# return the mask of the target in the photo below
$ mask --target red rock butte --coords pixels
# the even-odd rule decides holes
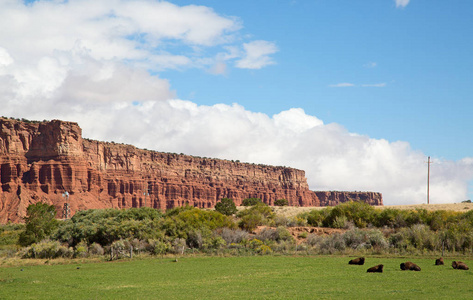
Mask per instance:
[[[226,160],[144,150],[128,145],[83,139],[81,129],[77,123],[58,120],[38,122],[34,121],[0,118],[0,223],[21,222],[26,215],[28,205],[41,201],[55,206],[61,218],[65,200],[64,193],[68,191],[71,216],[78,210],[112,208],[150,207],[163,210],[188,204],[200,208],[212,208],[221,198],[231,198],[238,205],[246,198],[260,198],[264,202],[272,206],[277,199],[287,199],[290,206],[332,206],[346,201],[359,200],[374,205],[382,205],[382,194],[374,192],[316,192],[309,190],[304,171],[293,168],[244,163]]]

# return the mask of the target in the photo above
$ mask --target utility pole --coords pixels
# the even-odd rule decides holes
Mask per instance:
[[[432,163],[430,159],[430,155],[428,158],[428,168],[427,185],[427,204],[431,203],[430,202],[430,164]]]

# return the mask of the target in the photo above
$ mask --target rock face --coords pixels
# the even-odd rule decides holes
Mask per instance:
[[[269,205],[273,205],[275,200],[284,198],[293,206],[323,206],[332,205],[351,200],[361,200],[373,205],[382,205],[382,197],[380,193],[364,192],[314,192],[309,190],[304,171],[291,168],[252,164],[143,150],[134,146],[83,139],[81,129],[77,123],[55,120],[48,122],[34,122],[0,118],[0,223],[19,222],[25,216],[28,205],[40,201],[55,205],[60,218],[66,198],[63,193],[68,192],[71,214],[79,210],[95,208],[126,208],[147,206],[162,210],[187,204],[202,208],[209,208],[214,206],[218,200],[225,197],[233,199],[238,206],[244,199],[254,197],[259,198]]]

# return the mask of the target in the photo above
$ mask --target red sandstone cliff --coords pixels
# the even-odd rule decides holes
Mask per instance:
[[[233,199],[238,206],[244,198],[258,197],[271,206],[276,199],[286,198],[291,206],[321,206],[332,205],[351,200],[361,200],[373,205],[382,205],[382,197],[380,193],[348,192],[313,192],[309,190],[304,171],[291,168],[260,165],[143,150],[133,146],[82,139],[81,130],[77,123],[55,120],[48,122],[26,122],[10,119],[0,118],[0,223],[21,221],[29,204],[41,201],[54,205],[60,213],[65,200],[62,195],[66,190],[70,195],[69,201],[72,214],[78,210],[109,207],[124,208],[148,206],[160,209],[165,209],[187,204],[203,208],[213,207],[218,200],[225,197]]]

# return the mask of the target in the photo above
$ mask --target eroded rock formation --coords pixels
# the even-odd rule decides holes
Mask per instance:
[[[314,192],[309,190],[304,171],[291,168],[251,164],[224,160],[157,152],[139,149],[134,146],[83,139],[81,129],[77,123],[57,120],[40,122],[31,122],[0,118],[0,223],[21,221],[26,213],[27,205],[41,201],[55,205],[60,217],[65,200],[64,192],[68,191],[71,213],[81,210],[95,208],[125,208],[147,206],[162,210],[187,204],[202,208],[209,208],[214,206],[218,200],[225,197],[233,199],[238,206],[244,198],[259,197],[268,205],[273,205],[275,200],[285,198],[292,206],[321,206],[332,205],[351,200],[361,200],[373,205],[382,205],[382,197],[380,193],[363,192]]]

